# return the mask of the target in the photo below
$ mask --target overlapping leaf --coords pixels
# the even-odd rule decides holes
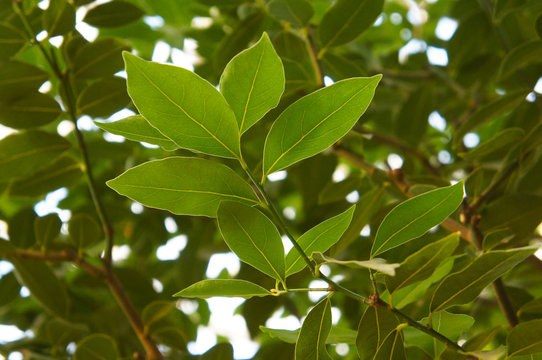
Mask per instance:
[[[404,351],[402,335],[396,331],[400,323],[396,316],[389,310],[370,306],[365,311],[359,324],[358,332],[356,342],[357,351],[361,360],[365,360],[374,359],[379,352],[383,356],[385,352],[392,355],[387,359],[399,359],[404,358]]]
[[[542,353],[542,339],[540,335],[542,331],[542,319],[539,319],[521,323],[514,328],[507,337],[508,355],[509,357],[523,355],[531,355],[539,353]]]

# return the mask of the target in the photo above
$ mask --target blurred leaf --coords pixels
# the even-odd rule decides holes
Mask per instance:
[[[250,186],[232,170],[224,165],[204,159],[179,157],[172,157],[164,159],[147,162],[128,170],[116,178],[108,181],[107,185],[122,195],[126,196],[147,206],[168,210],[176,214],[185,214],[215,217],[220,201],[225,200],[234,200],[253,205],[258,203],[258,199]],[[187,175],[179,177],[180,172]]]
[[[100,28],[104,28],[117,27],[125,25],[135,21],[142,17],[144,13],[140,8],[126,1],[113,1],[106,3],[97,5],[88,11],[83,19],[83,21],[93,26]]]
[[[345,200],[346,196],[359,188],[363,183],[363,178],[359,176],[351,176],[339,182],[332,181],[328,183],[320,193],[318,197],[318,202],[321,204],[332,203],[337,201],[341,201]]]
[[[496,153],[502,149],[507,150],[511,149],[515,145],[519,143],[521,139],[523,139],[525,135],[524,131],[520,128],[508,128],[496,134],[495,136],[465,153],[460,153],[459,155],[468,160],[485,160],[483,159]]]
[[[365,311],[359,325],[356,341],[357,353],[361,360],[375,359],[380,349],[383,351],[391,349],[389,345],[385,343],[391,334],[391,339],[395,340],[396,335],[395,331],[399,324],[398,318],[389,310],[377,307],[369,306]],[[399,359],[402,357],[392,352],[388,359]],[[401,338],[398,342],[399,352],[404,351]]]
[[[280,20],[288,22],[297,27],[305,27],[313,15],[313,10],[311,4],[306,0],[273,0],[268,5],[270,14]]]
[[[304,320],[296,344],[295,355],[296,359],[313,360],[332,360],[326,349],[326,341],[332,326],[332,322],[330,298],[326,297],[313,307]]]
[[[43,326],[44,333],[47,338],[49,343],[54,347],[65,347],[70,343],[79,341],[87,332],[88,334],[88,329],[84,326],[70,323],[62,319],[58,318],[52,318],[47,321]]]
[[[9,97],[13,98],[33,91],[37,91],[39,88],[49,77],[48,73],[37,67],[27,63],[16,61],[6,61],[1,64],[0,69],[0,95],[3,97]]]
[[[13,301],[19,296],[21,287],[18,282],[13,272],[3,275],[0,279],[0,307],[8,305]]]
[[[354,205],[344,212],[326,220],[306,232],[296,240],[305,253],[310,255],[314,252],[325,252],[335,243],[336,243],[350,224],[355,209]],[[302,257],[296,249],[292,248],[286,257],[286,277],[304,269],[307,265]]]
[[[429,244],[407,257],[396,271],[395,276],[386,277],[386,285],[389,292],[392,293],[398,289],[428,278],[439,265],[452,254],[459,243],[459,237],[458,233],[454,233],[438,241]]]
[[[0,165],[3,169],[0,173],[0,182],[12,179],[21,178],[32,174],[51,163],[64,152],[70,148],[71,144],[66,140],[58,135],[35,130],[30,130],[11,134],[0,141]]]
[[[520,70],[533,63],[537,63],[542,62],[542,40],[533,40],[520,45],[511,50],[506,56],[502,62],[499,71],[499,78],[504,79],[508,77],[518,70]]]
[[[42,126],[54,121],[62,112],[60,106],[51,96],[37,92],[30,92],[24,96],[9,100],[1,105],[0,110],[0,124],[17,129],[24,129]]]
[[[474,336],[470,338],[464,343],[463,348],[468,351],[476,351],[483,350],[487,345],[491,343],[497,334],[503,330],[503,326],[500,325],[481,332]]]
[[[440,284],[433,295],[431,303],[431,311],[434,312],[455,305],[465,304],[474,300],[485,287],[534,253],[537,249],[533,247],[525,247],[511,250],[494,251],[478,256],[472,263],[462,270],[452,274],[445,278]]]
[[[36,219],[36,214],[32,208],[26,208],[17,212],[13,217],[9,219],[8,224],[8,233],[10,241],[15,247],[26,249],[31,247],[36,241],[34,234],[33,227],[28,224],[33,224]]]
[[[14,55],[26,44],[26,40],[22,32],[21,32],[10,24],[4,23],[0,23],[0,44],[2,44],[2,51],[0,51],[0,60],[6,60],[10,58]]]
[[[83,45],[75,54],[73,61],[73,73],[76,78],[98,78],[112,75],[118,71],[123,69],[122,52],[130,50],[130,45],[121,39],[109,37],[96,39],[94,42]]]
[[[233,355],[234,353],[232,345],[229,343],[219,343],[213,347],[201,356],[201,360],[232,360],[234,359]]]
[[[234,114],[222,95],[209,83],[194,73],[182,68],[169,65],[147,62],[129,53],[125,53],[126,70],[128,74],[128,92],[140,112],[150,124],[181,147],[213,155],[229,158],[240,158],[240,151],[239,133]]]
[[[379,226],[371,252],[371,256],[377,255],[422,235],[430,229],[445,220],[461,203],[463,199],[463,182],[459,182],[454,185],[430,191],[405,201],[400,204],[390,211]]]
[[[53,213],[54,214],[49,214],[42,217],[37,217],[34,221],[34,233],[36,241],[40,246],[43,251],[47,251],[51,244],[56,238],[59,235],[62,224],[62,222],[57,214]]]
[[[357,78],[345,80],[324,88],[304,97],[288,107],[275,121],[267,137],[264,150],[263,170],[265,176],[282,169],[305,158],[310,157],[326,149],[346,134],[365,111],[373,96],[376,87],[381,78],[381,74],[370,78]],[[301,122],[302,126],[295,126]]]
[[[335,344],[340,343],[355,344],[357,332],[351,329],[335,327],[333,325],[326,340],[326,344]],[[272,337],[277,338],[285,342],[290,343],[295,343],[299,336],[299,330],[290,330],[274,329],[263,326],[259,326],[261,331],[268,334]]]
[[[81,92],[77,100],[77,108],[80,113],[86,114],[92,117],[99,117],[106,118],[125,107],[131,101],[126,90],[126,82],[124,79],[117,77],[113,77],[98,80],[87,87]]]
[[[119,359],[116,345],[114,341],[110,336],[103,334],[92,334],[81,340],[77,345],[74,355],[74,360],[115,360]]]
[[[425,86],[417,89],[409,94],[398,113],[395,125],[395,132],[398,137],[414,147],[418,147],[426,131],[428,124],[428,118],[430,113],[434,110],[433,97],[433,86]]]
[[[75,9],[65,0],[55,0],[50,2],[48,7],[43,14],[43,26],[46,31],[49,38],[55,36],[62,35],[74,29],[75,25]]]
[[[540,353],[542,352],[542,339],[539,337],[542,330],[542,319],[539,319],[521,323],[514,327],[508,336],[507,340],[508,352],[508,357],[523,355],[530,355]]]
[[[258,42],[250,48],[236,55],[227,65],[220,80],[220,90],[235,113],[240,133],[244,132],[262,118],[266,113],[277,105],[284,90],[284,72],[282,64],[269,39],[268,35],[264,33]]]
[[[260,286],[244,280],[228,279],[218,279],[214,280],[203,280],[184,289],[173,295],[175,296],[182,297],[207,298],[216,296],[223,297],[242,297],[246,299],[256,296],[260,297],[263,296],[273,295],[273,293],[265,289]]]
[[[80,251],[89,247],[103,238],[103,233],[101,227],[94,218],[86,214],[76,214],[72,216],[68,223],[68,232],[72,241],[76,247]]]
[[[284,250],[280,233],[270,219],[260,211],[247,205],[238,202],[228,201],[222,201],[218,209],[217,217],[220,230],[225,241],[229,247],[240,259],[279,281],[284,282],[285,276],[285,269]]]
[[[148,122],[142,115],[135,115],[117,121],[104,123],[100,122],[95,122],[96,125],[102,129],[111,133],[122,136],[130,140],[144,142],[160,146],[166,150],[172,151],[178,148],[176,144],[148,123]]]
[[[388,264],[385,259],[377,258],[372,259],[364,261],[348,260],[339,260],[331,258],[325,256],[319,252],[313,252],[311,256],[312,258],[318,265],[326,263],[332,263],[336,264],[343,265],[353,268],[362,268],[371,269],[384,274],[391,276],[395,276],[395,269],[399,267],[399,264]]]
[[[521,307],[518,311],[518,316],[520,316],[526,314],[531,314],[542,315],[542,298],[537,298],[528,302]]]
[[[328,48],[344,44],[353,40],[373,24],[382,11],[384,0],[337,0],[326,12],[320,24],[318,34],[322,47],[321,54],[325,53]]]

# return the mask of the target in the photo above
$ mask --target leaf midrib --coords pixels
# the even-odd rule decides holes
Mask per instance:
[[[240,126],[240,130],[238,130],[242,133],[243,132],[244,124],[245,122],[248,109],[251,99],[253,90],[254,90],[256,80],[258,76],[265,51],[264,47],[261,52],[258,64],[252,81],[251,87],[249,91],[244,110],[243,115]]]

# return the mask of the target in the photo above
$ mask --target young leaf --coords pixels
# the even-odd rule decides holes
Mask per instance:
[[[540,353],[542,352],[542,339],[540,335],[542,332],[542,319],[538,319],[530,321],[523,322],[512,329],[507,338],[508,354],[509,357],[523,355],[530,355]]]
[[[208,82],[189,70],[174,66],[149,62],[129,53],[125,52],[124,57],[128,79],[128,92],[139,111],[147,120],[154,127],[181,147],[208,154],[229,158],[240,158],[240,139],[237,123],[233,112],[222,95]]]
[[[332,359],[327,352],[325,344],[332,325],[332,321],[330,299],[329,297],[325,297],[309,312],[303,323],[296,343],[295,354],[295,358],[298,360],[330,360]]]
[[[349,225],[356,206],[353,206],[344,212],[323,222],[309,230],[296,240],[307,255],[313,252],[324,252],[330,248],[333,244],[337,242]],[[302,257],[296,249],[292,248],[286,256],[286,277],[304,269],[306,264]]]
[[[130,140],[144,142],[160,146],[166,150],[172,151],[178,148],[176,144],[148,123],[148,122],[142,115],[134,115],[117,121],[104,123],[100,122],[94,122],[98,127],[113,134],[120,135]]]
[[[531,255],[538,249],[534,247],[524,247],[519,249],[495,251],[486,253],[478,257],[469,265],[461,271],[451,274],[442,281],[436,290],[431,301],[431,311],[434,312],[455,305],[465,304],[475,299],[484,288],[499,277]]]
[[[100,79],[82,90],[77,100],[77,109],[80,113],[88,115],[92,117],[99,117],[106,118],[125,107],[129,104],[130,99],[126,90],[126,82],[124,79],[116,77]]]
[[[225,241],[232,251],[243,261],[253,266],[268,275],[282,282],[285,280],[285,273],[284,250],[280,234],[275,226],[268,217],[258,210],[250,206],[238,202],[228,201],[221,202],[217,213],[218,225]]]
[[[405,201],[391,210],[384,219],[378,229],[374,243],[371,252],[371,256],[377,255],[422,235],[434,226],[438,225],[448,217],[461,203],[463,199],[463,182],[459,182],[455,185],[430,191]]]
[[[126,1],[113,1],[107,3],[101,4],[92,8],[88,11],[83,19],[83,21],[93,26],[100,28],[111,28],[125,25],[135,21],[142,17],[144,13],[140,8]]]
[[[40,246],[42,250],[46,251],[49,246],[54,239],[59,235],[62,224],[62,222],[57,214],[53,213],[40,217],[36,218],[34,222],[34,232],[36,241]]]
[[[270,110],[278,104],[285,87],[284,70],[282,64],[269,39],[268,35],[264,33],[258,42],[253,46],[235,56],[227,65],[220,80],[220,90],[235,113],[240,133],[243,133],[258,121]]]
[[[59,135],[51,134],[42,131],[30,130],[9,135],[0,142],[0,167],[2,170],[0,173],[0,182],[12,179],[21,178],[32,174],[51,163],[64,152],[70,148],[71,144]]]
[[[361,360],[366,360],[373,359],[390,334],[393,334],[399,324],[399,321],[393,313],[387,309],[383,309],[378,307],[369,306],[363,315],[359,324],[358,332],[356,342],[357,351]],[[389,345],[385,348],[391,348]],[[402,346],[402,340],[400,342]]]
[[[116,178],[108,181],[107,185],[122,195],[126,196],[147,206],[168,210],[175,214],[196,215],[215,217],[220,201],[225,200],[234,200],[253,205],[258,203],[258,199],[252,188],[238,175],[227,166],[211,161],[199,158],[171,157],[164,159],[147,162],[128,170]]]
[[[291,105],[283,112],[274,123],[267,137],[264,148],[263,171],[265,177],[271,173],[282,169],[294,163],[323,151],[345,135],[358,120],[368,107],[382,75],[377,75],[369,78],[354,78],[341,81],[317,91],[302,98]]]
[[[321,54],[325,53],[328,48],[344,44],[353,40],[373,24],[382,11],[384,0],[338,0],[328,9],[320,23],[318,34],[322,47]]]
[[[74,360],[94,360],[98,359],[103,360],[116,360],[119,358],[117,348],[115,342],[110,336],[103,334],[93,334],[86,337],[78,343],[74,355]]]
[[[184,297],[203,298],[208,298],[216,296],[225,297],[242,297],[246,299],[256,296],[260,297],[274,294],[258,285],[244,280],[230,279],[217,279],[215,280],[204,280],[196,283],[176,293],[172,296]]]
[[[395,269],[401,265],[397,264],[388,264],[385,259],[377,258],[365,261],[347,260],[346,261],[334,259],[329,257],[324,256],[321,252],[313,252],[311,256],[314,261],[318,264],[331,263],[347,266],[353,268],[361,268],[372,269],[376,271],[380,272],[393,277],[395,274]]]
[[[335,344],[340,343],[355,344],[356,339],[357,331],[346,328],[332,327],[326,341],[326,344]],[[276,329],[268,328],[264,326],[259,326],[260,330],[265,333],[269,334],[271,337],[280,339],[282,341],[289,343],[296,343],[299,336],[299,330],[288,330]]]
[[[118,38],[104,37],[98,39],[93,42],[85,44],[76,52],[73,64],[74,75],[79,78],[98,78],[112,75],[123,68],[122,56],[122,51],[130,50],[130,45],[126,42]]]
[[[428,278],[439,265],[452,254],[459,243],[459,233],[454,233],[438,241],[431,243],[408,257],[400,266],[397,270],[395,276],[386,278],[386,285],[389,292],[392,293],[398,289]]]
[[[32,92],[16,99],[12,99],[6,103],[1,104],[0,109],[0,124],[16,129],[24,129],[42,126],[51,122],[57,118],[62,112],[60,106],[51,96],[37,92]]]

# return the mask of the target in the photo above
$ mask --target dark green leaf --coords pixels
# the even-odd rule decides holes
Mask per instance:
[[[173,157],[160,160],[151,161],[132,168],[113,180],[108,181],[107,185],[122,195],[126,196],[147,206],[168,210],[176,214],[200,215],[215,217],[220,201],[225,200],[234,200],[253,205],[258,203],[258,199],[251,187],[232,170],[224,165],[204,159],[194,158]]]
[[[114,341],[110,336],[103,334],[92,334],[81,340],[77,345],[74,355],[74,360],[115,360],[119,359],[116,345]]]
[[[0,25],[0,46],[2,47],[2,51],[0,51],[0,60],[5,60],[10,58],[18,52],[25,44],[26,40],[22,32],[17,29],[10,24],[5,23]]]
[[[382,348],[386,340],[392,333],[395,340],[395,329],[399,326],[399,322],[395,315],[390,310],[369,306],[363,315],[359,324],[358,332],[356,341],[357,351],[361,360],[373,359],[377,353],[378,349]],[[386,349],[391,349],[391,346],[387,346]],[[402,340],[400,342],[402,345]]]
[[[432,94],[434,90],[433,86],[424,86],[426,87],[421,87],[410,93],[399,111],[396,119],[395,130],[397,137],[416,148],[425,134],[428,124],[428,116],[434,109]]]
[[[270,14],[278,19],[288,22],[297,27],[302,27],[307,24],[313,15],[313,10],[311,4],[306,0],[274,0],[268,5]]]
[[[332,327],[326,341],[326,344],[335,344],[340,343],[355,344],[357,332],[353,330],[345,328]],[[299,330],[291,330],[273,329],[262,326],[259,327],[261,331],[268,334],[272,337],[277,338],[285,342],[291,343],[295,343],[299,336]]]
[[[503,149],[509,149],[520,142],[520,140],[524,138],[525,134],[521,128],[508,128],[498,133],[490,139],[471,150],[465,153],[459,153],[464,158],[470,160],[482,160]]]
[[[69,322],[59,318],[52,318],[45,323],[43,327],[44,334],[50,344],[54,347],[63,347],[67,346],[71,342],[76,342],[80,340],[88,331],[86,327],[82,325],[73,324]]]
[[[122,51],[130,50],[129,43],[117,38],[104,37],[100,38],[93,42],[83,45],[76,53],[73,62],[73,67],[74,75],[79,78],[98,78],[112,75],[123,68]]]
[[[388,264],[385,259],[376,258],[369,260],[364,261],[350,260],[339,260],[331,258],[325,256],[319,252],[313,252],[311,256],[314,261],[318,264],[330,263],[342,265],[347,266],[353,268],[362,268],[371,269],[385,274],[391,276],[395,276],[395,270],[400,264]]]
[[[392,332],[387,335],[382,344],[378,349],[374,357],[375,360],[406,360],[406,353],[405,353],[403,336],[401,330],[395,328]]]
[[[165,136],[155,128],[149,124],[147,120],[142,115],[134,115],[118,121],[105,123],[99,122],[94,122],[97,126],[104,130],[114,134],[123,136],[130,140],[144,142],[160,146],[169,151],[177,149],[178,147],[175,143]]]
[[[0,307],[2,307],[9,304],[19,296],[21,287],[18,282],[13,272],[3,275],[0,279],[0,294],[2,294],[0,297]]]
[[[459,182],[455,185],[430,191],[405,201],[394,208],[385,218],[382,222],[377,232],[375,240],[370,254],[374,256],[393,248],[422,235],[430,229],[445,220],[461,203],[463,199],[463,182]]]
[[[98,5],[92,8],[88,11],[83,19],[83,21],[93,26],[100,28],[106,28],[117,27],[125,25],[135,21],[142,17],[144,13],[140,8],[126,1],[114,1]]]
[[[531,314],[542,315],[542,298],[537,298],[528,302],[521,307],[518,311],[518,316],[520,316],[523,314]]]
[[[259,41],[252,47],[238,54],[228,63],[220,80],[220,90],[234,111],[240,131],[244,132],[258,121],[271,109],[277,105],[284,90],[284,70],[280,59],[276,53],[266,32]]]
[[[454,233],[438,241],[431,243],[405,259],[405,260],[396,271],[395,276],[386,278],[386,285],[389,292],[392,293],[398,289],[428,278],[439,265],[452,254],[459,243],[459,237],[458,233]]]
[[[330,297],[325,297],[309,312],[303,323],[296,343],[295,358],[301,360],[332,360],[326,349],[326,341],[330,331],[332,323]]]
[[[368,107],[381,76],[377,75],[370,78],[355,78],[341,81],[306,96],[289,106],[278,118],[273,125],[267,137],[264,150],[263,171],[265,176],[282,169],[294,163],[323,151],[345,135],[353,126]]]
[[[43,14],[43,28],[48,32],[48,37],[52,37],[65,34],[73,29],[75,25],[75,10],[72,5],[65,0],[54,0],[49,3],[49,6]]]
[[[84,89],[80,94],[77,100],[77,108],[80,113],[88,115],[92,117],[99,117],[106,118],[125,107],[130,101],[130,99],[126,90],[126,82],[124,79],[116,77],[100,79]]]
[[[533,63],[538,63],[542,61],[542,40],[534,40],[527,42],[520,45],[511,50],[506,56],[502,62],[499,72],[499,78],[504,79],[508,77],[518,70],[520,70]]]
[[[484,288],[499,277],[534,253],[537,248],[529,247],[510,250],[494,251],[486,253],[478,257],[468,266],[462,270],[452,274],[445,278],[440,284],[433,295],[431,303],[431,311],[433,312],[453,306],[467,303],[475,299]]]
[[[192,285],[185,289],[173,295],[175,296],[182,297],[204,298],[208,298],[216,296],[227,297],[242,297],[247,299],[255,296],[260,297],[274,294],[260,286],[244,280],[228,279],[217,279],[215,280],[204,280]]]
[[[36,241],[33,229],[29,224],[33,224],[36,219],[36,214],[32,208],[26,208],[19,211],[13,216],[9,219],[8,224],[8,232],[9,238],[11,243],[18,248],[26,249],[31,247]]]
[[[353,206],[346,211],[329,219],[328,219],[309,230],[296,240],[306,254],[311,254],[314,252],[325,252],[335,243],[336,243],[350,224],[355,207]],[[286,257],[286,277],[304,269],[307,265],[297,250],[293,247]]]
[[[540,335],[542,331],[542,319],[539,319],[521,323],[512,329],[507,339],[508,352],[508,356],[530,355],[540,353],[542,352],[542,339]]]
[[[61,229],[62,223],[58,215],[53,213],[45,216],[36,218],[34,222],[34,232],[36,241],[40,246],[42,250],[46,251],[59,234]]]
[[[320,24],[318,34],[322,47],[321,54],[326,52],[328,48],[344,44],[353,40],[373,24],[382,11],[384,0],[338,0],[328,10],[325,14]]]
[[[230,248],[240,259],[279,281],[284,282],[285,276],[285,269],[284,250],[280,234],[274,224],[268,217],[258,210],[252,207],[239,202],[229,201],[222,201],[218,209],[217,217],[220,230],[224,239]]]
[[[195,74],[183,68],[144,61],[136,56],[125,53],[126,70],[128,75],[128,91],[138,110],[149,122],[153,126],[181,147],[200,152],[228,158],[240,158],[240,144],[238,126],[233,112],[222,95],[209,83]]]
[[[80,251],[99,241],[104,237],[100,225],[91,216],[84,214],[73,215],[68,223],[68,231],[72,241]]]
[[[503,330],[503,325],[497,326],[477,334],[469,339],[465,343],[463,346],[464,349],[468,351],[474,351],[483,350],[487,345],[491,343],[497,334]]]
[[[213,347],[201,356],[201,360],[234,360],[233,354],[234,356],[233,346],[229,343],[219,343]]]
[[[57,118],[62,112],[60,106],[51,96],[37,92],[32,92],[16,99],[11,99],[6,103],[1,104],[0,113],[0,124],[17,129],[24,129],[42,126],[51,122]]]
[[[12,98],[38,90],[41,85],[48,79],[48,74],[38,67],[25,63],[17,61],[9,61],[1,64],[0,69],[0,94],[3,98],[8,97]]]
[[[0,142],[0,166],[3,170],[0,173],[0,181],[25,177],[32,174],[51,163],[64,152],[70,148],[71,144],[63,138],[57,135],[35,130],[20,132],[8,136]]]

